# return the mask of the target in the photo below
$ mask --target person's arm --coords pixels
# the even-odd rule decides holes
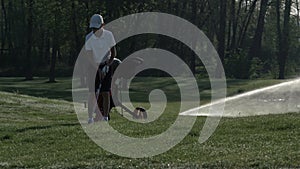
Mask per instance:
[[[111,52],[111,56],[107,64],[110,65],[113,63],[114,59],[115,58],[117,54],[116,48],[117,47],[113,46],[110,51]]]

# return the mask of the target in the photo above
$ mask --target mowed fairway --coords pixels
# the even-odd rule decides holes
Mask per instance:
[[[247,168],[251,167],[284,168],[293,168],[300,167],[300,114],[296,112],[282,115],[274,115],[236,118],[223,118],[215,132],[209,140],[203,144],[198,143],[199,134],[205,121],[205,117],[199,117],[191,132],[181,143],[166,153],[151,158],[141,159],[130,159],[117,156],[103,150],[89,139],[79,124],[71,102],[71,79],[59,79],[57,84],[45,84],[46,78],[40,78],[31,82],[23,82],[21,78],[0,78],[0,91],[5,91],[0,93],[0,168],[124,168],[209,168],[213,167],[222,168]],[[145,137],[158,134],[166,130],[176,118],[179,112],[178,88],[173,80],[169,78],[137,78],[131,86],[132,100],[138,105],[149,106],[147,92],[157,88],[165,90],[169,100],[168,105],[163,115],[156,121],[146,125],[129,122],[114,111],[112,117],[111,125],[120,132],[127,135],[138,137]],[[281,82],[276,80],[262,80],[252,81],[228,80],[228,96]],[[209,91],[210,87],[208,80],[201,80],[198,85],[203,103],[208,102],[210,97]]]

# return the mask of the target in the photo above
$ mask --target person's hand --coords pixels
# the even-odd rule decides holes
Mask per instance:
[[[107,60],[106,63],[106,65],[111,66],[113,62],[113,60]]]
[[[105,79],[106,73],[101,71],[99,73],[99,77],[100,81],[103,81],[104,77]]]
[[[105,72],[101,72],[101,81],[104,80],[104,79],[106,75],[106,73]]]

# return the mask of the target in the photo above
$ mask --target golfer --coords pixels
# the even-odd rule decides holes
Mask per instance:
[[[89,95],[88,110],[89,116],[88,123],[90,124],[94,122],[94,117],[93,119],[94,112],[94,108],[97,103],[98,100],[100,100],[99,103],[100,103],[99,108],[102,112],[103,118],[98,120],[108,121],[108,117],[110,105],[110,96],[111,76],[108,70],[109,70],[108,66],[112,64],[114,59],[116,55],[116,49],[115,47],[116,43],[113,35],[111,32],[104,29],[104,21],[102,16],[98,14],[94,14],[91,18],[89,27],[93,30],[86,36],[85,48],[87,53],[87,58],[91,66],[90,69],[92,71],[98,70],[95,81],[95,77],[88,77],[89,89]],[[97,90],[100,85],[101,82],[101,86],[99,98],[97,101],[94,95],[95,91],[93,89]]]

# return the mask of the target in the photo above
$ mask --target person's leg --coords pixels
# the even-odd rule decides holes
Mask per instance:
[[[104,120],[108,121],[108,117],[110,108],[110,93],[108,92],[103,92],[101,93],[101,97],[103,100],[103,105],[102,103],[103,112]]]
[[[88,123],[93,123],[94,121],[94,117],[93,119],[94,115],[96,106],[95,108],[96,104],[97,106],[96,96],[95,89],[96,91],[99,85],[99,76],[98,71],[95,78],[93,78],[89,76],[86,77],[88,77],[87,81],[88,80],[89,93],[88,100],[88,114],[89,118]]]
[[[96,116],[94,121],[97,122],[102,120],[103,118],[103,107],[102,109],[103,105],[103,99],[100,93],[97,101],[98,109],[96,111]]]
[[[111,74],[109,73],[107,73],[103,79],[101,89],[101,96],[103,104],[102,105],[104,120],[108,121],[109,120],[108,116],[109,118],[110,104],[110,96],[111,80]]]
[[[89,119],[92,119],[93,118],[95,103],[96,105],[96,101],[94,93],[90,92],[89,94],[88,107],[88,111]]]
[[[102,111],[103,107],[102,104],[103,106],[102,99],[103,101],[100,90],[99,88],[101,83],[101,85],[102,87],[103,75],[104,74],[100,73],[100,70],[101,69],[100,66],[96,76],[96,82],[95,87],[97,92],[95,92],[99,95],[96,96],[97,100],[95,104],[97,105],[96,110],[95,109],[96,116],[94,120],[96,122],[97,122],[103,119],[103,115]]]

